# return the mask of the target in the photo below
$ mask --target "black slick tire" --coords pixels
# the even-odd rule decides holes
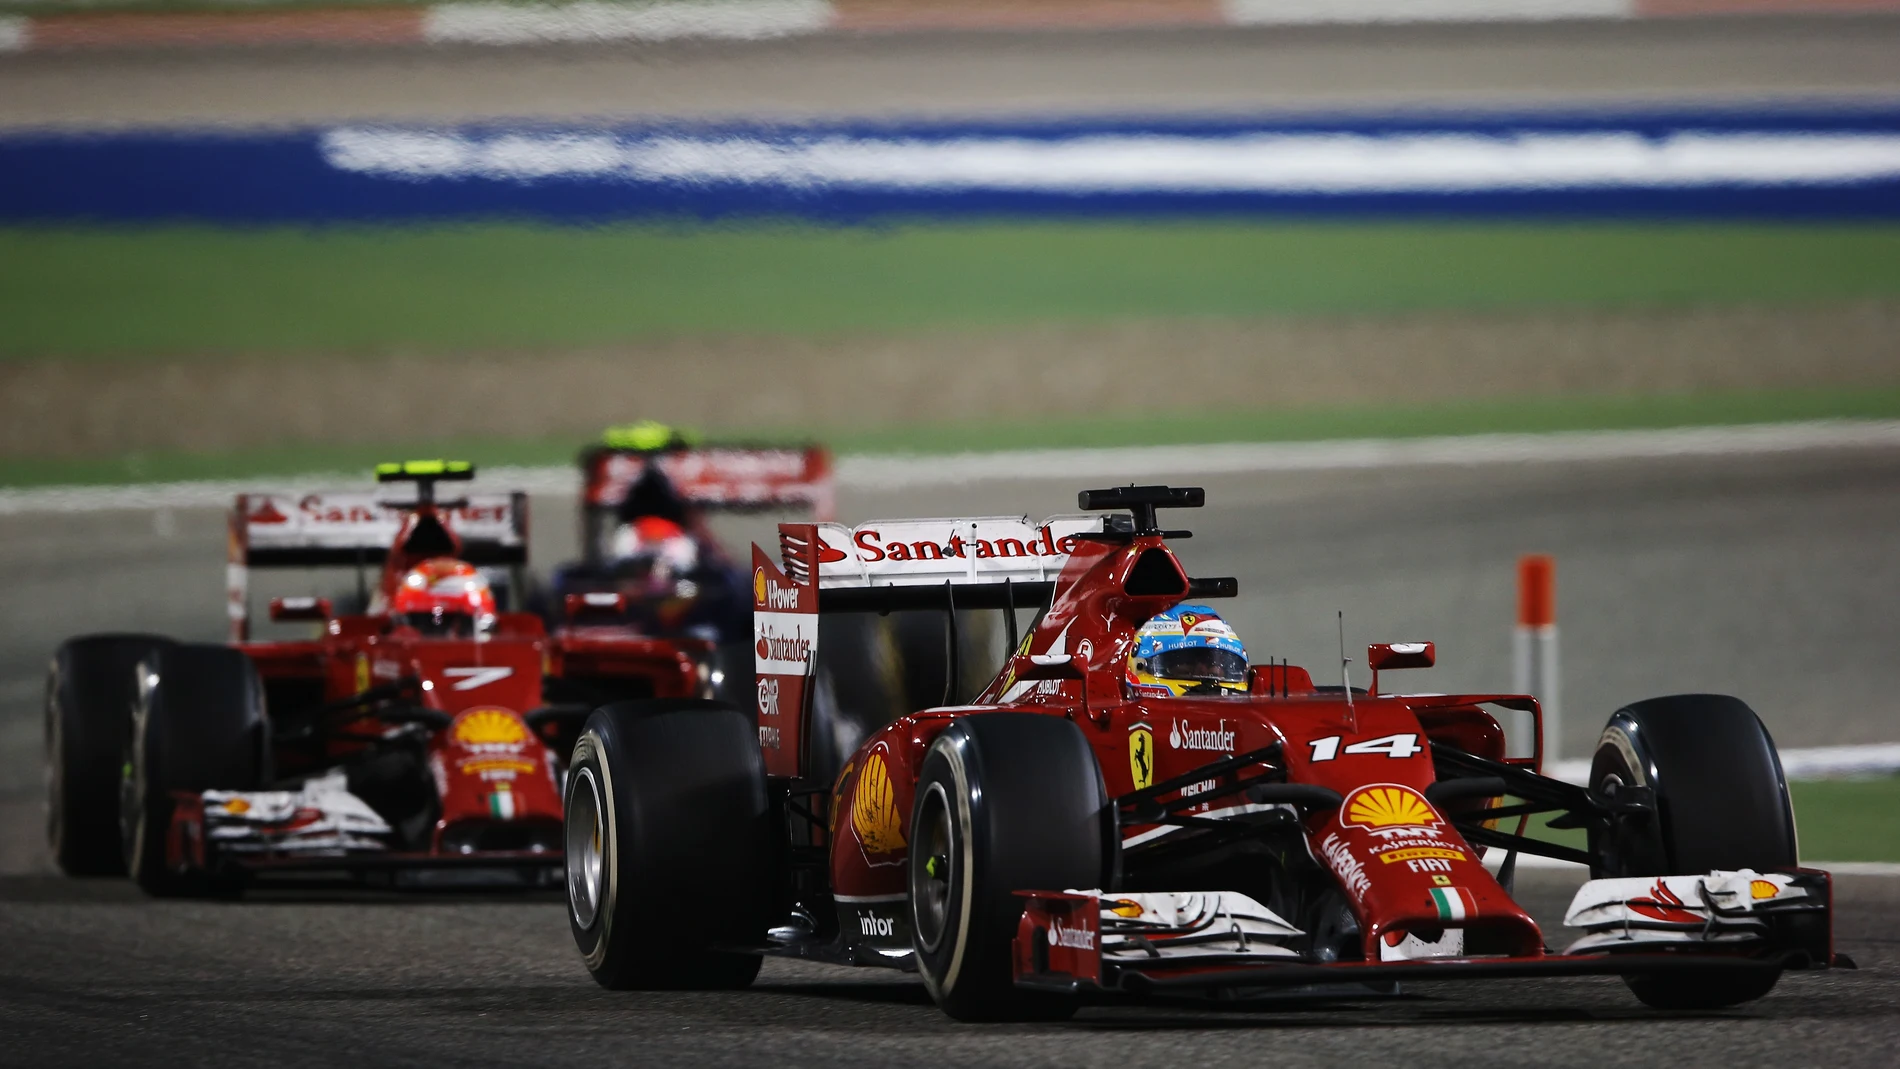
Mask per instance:
[[[914,950],[918,969],[933,999],[951,1017],[966,1021],[1061,1019],[1076,1011],[1075,999],[1014,988],[1011,951],[1023,910],[1017,890],[1103,887],[1111,844],[1104,782],[1098,761],[1079,728],[1067,719],[1037,714],[983,713],[958,718],[931,744],[922,763],[914,795],[909,844],[909,892]]]
[[[1761,871],[1794,866],[1798,857],[1795,823],[1786,783],[1773,741],[1752,708],[1726,695],[1688,694],[1651,699],[1622,708],[1610,718],[1591,761],[1590,786],[1606,796],[1620,786],[1644,786],[1654,792],[1654,816],[1625,820],[1591,834],[1592,878],[1692,874],[1748,868]],[[1625,976],[1629,988],[1648,1006],[1673,1010],[1713,1009],[1761,998],[1775,986],[1780,972],[1768,968],[1747,971],[1713,970]]]
[[[125,872],[119,826],[119,781],[131,721],[136,682],[135,669],[141,659],[171,640],[159,636],[136,634],[102,634],[75,638],[61,644],[49,664],[44,709],[48,845],[59,868],[69,876],[113,876]]]
[[[210,873],[174,867],[169,861],[167,848],[176,792],[261,789],[269,780],[270,742],[263,688],[254,664],[239,650],[219,645],[181,644],[152,649],[140,662],[120,786],[120,830],[126,871],[140,888],[155,897],[221,893],[236,887]]]
[[[759,972],[761,956],[744,948],[762,946],[779,900],[776,843],[754,718],[728,703],[696,698],[619,702],[599,709],[586,721],[570,762],[566,791],[566,877],[571,932],[592,976],[609,989],[730,989],[748,986]]]

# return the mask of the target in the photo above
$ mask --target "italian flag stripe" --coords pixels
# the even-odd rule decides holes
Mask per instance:
[[[514,804],[511,792],[499,791],[489,794],[491,813],[496,819],[507,820],[514,817]]]
[[[1467,889],[1460,887],[1430,888],[1430,895],[1441,919],[1448,920],[1466,919],[1476,913],[1476,900]]]

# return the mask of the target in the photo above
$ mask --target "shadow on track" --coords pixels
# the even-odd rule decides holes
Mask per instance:
[[[60,904],[93,903],[121,905],[143,901],[194,901],[203,904],[268,907],[336,904],[467,905],[507,905],[526,904],[559,907],[565,903],[563,891],[537,888],[512,889],[495,887],[400,889],[339,885],[256,886],[240,894],[193,899],[149,899],[124,877],[69,877],[57,874],[0,875],[0,903],[29,904]]]

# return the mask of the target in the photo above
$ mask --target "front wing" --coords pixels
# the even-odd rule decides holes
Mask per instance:
[[[368,806],[343,788],[340,777],[312,780],[299,791],[227,792],[175,792],[167,842],[167,864],[174,870],[248,875],[303,876],[418,870],[520,870],[532,874],[559,867],[564,859],[558,851],[480,850],[463,853],[439,853],[390,850],[386,842],[392,829]]]
[[[1430,979],[1647,974],[1684,971],[1826,968],[1836,963],[1831,944],[1831,881],[1826,871],[1799,869],[1771,873],[1739,872],[1589,881],[1578,891],[1565,922],[1585,932],[1566,953],[1529,956],[1464,956],[1454,927],[1424,945],[1413,939],[1381,947],[1381,960],[1321,963],[1296,949],[1302,932],[1249,897],[1230,892],[1107,894],[1097,891],[1020,891],[1027,902],[1013,946],[1015,981],[1021,987],[1070,993],[1142,994]]]

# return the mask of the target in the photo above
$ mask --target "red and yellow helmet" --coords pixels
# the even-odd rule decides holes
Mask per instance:
[[[451,558],[431,558],[415,566],[404,574],[390,600],[389,611],[396,622],[427,634],[471,636],[487,632],[494,625],[498,605],[487,580],[473,565]]]
[[[1180,605],[1155,615],[1138,630],[1136,644],[1128,658],[1125,678],[1126,690],[1131,696],[1170,697],[1193,695],[1245,695],[1248,690],[1248,656],[1237,634],[1212,609],[1202,605]]]

